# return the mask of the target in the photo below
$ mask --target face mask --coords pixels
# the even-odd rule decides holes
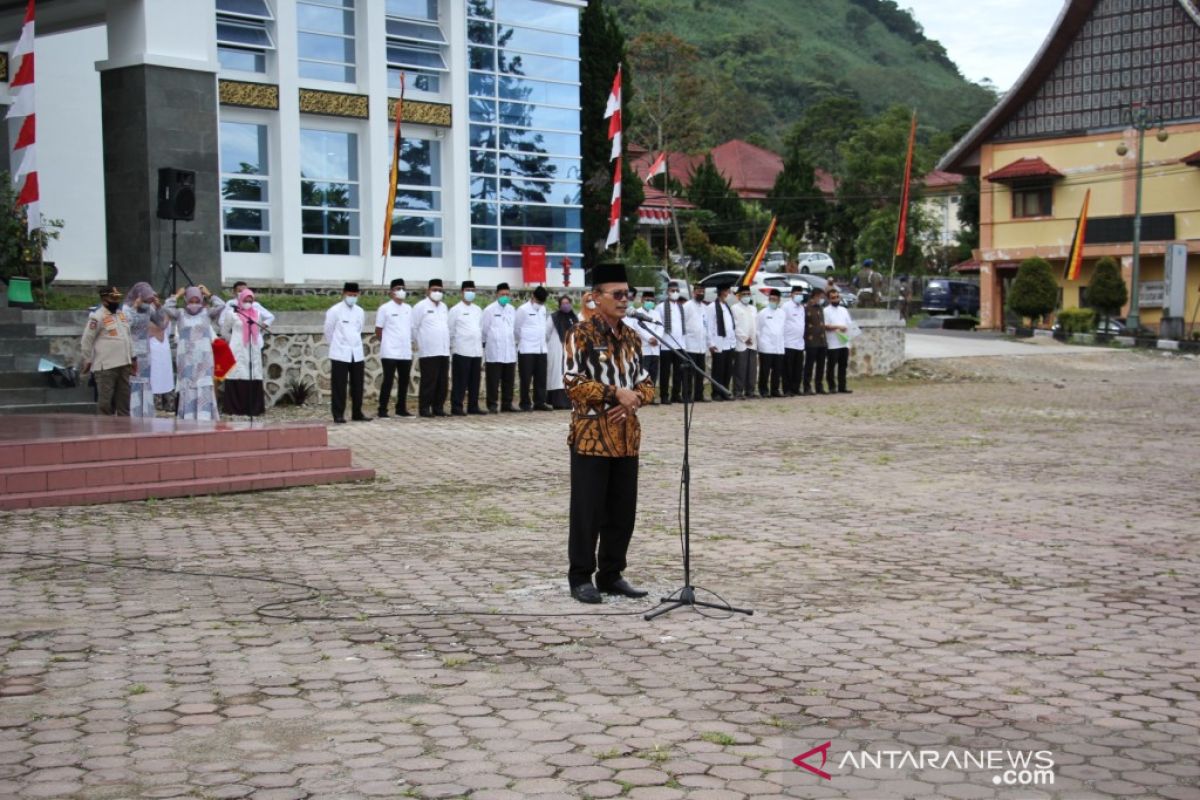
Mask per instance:
[[[195,315],[199,313],[203,310],[203,303],[188,303],[186,307],[187,312],[191,315]]]
[[[834,300],[829,302],[828,305],[830,305],[833,307],[838,307],[840,304],[840,299],[838,300]]]
[[[597,306],[595,300],[590,300],[586,302],[586,307],[590,310],[595,310]]]
[[[752,302],[752,296],[744,296],[740,298],[741,302],[746,305],[750,305]]]
[[[792,295],[792,299],[795,304],[799,305],[803,303],[804,299],[802,295]]]
[[[733,297],[727,295],[722,301],[727,307],[731,307],[733,305],[734,301]]]
[[[252,309],[255,301],[246,301],[241,304],[244,309]]]
[[[511,298],[508,296],[500,296],[496,301],[503,307],[509,305]]]
[[[572,304],[568,302],[564,302],[560,304],[560,311],[564,312],[564,313],[572,311]]]
[[[656,306],[655,302],[647,300],[643,305],[643,309],[647,312],[653,311]]]
[[[120,302],[105,302],[104,306],[109,312],[113,313],[117,312],[120,307]]]
[[[668,294],[669,299],[674,301],[679,298],[679,291],[670,291]]]
[[[356,305],[358,298],[357,296],[345,296],[343,299],[344,303],[349,307],[353,307]]]
[[[472,303],[475,299],[476,295],[474,291],[467,291],[463,293],[463,298],[465,302]]]
[[[393,298],[397,300],[405,300],[407,292],[403,289],[396,289],[392,294]]]
[[[776,310],[780,307],[778,301],[772,300],[768,302],[771,310]]]
[[[439,291],[434,291],[429,293],[429,297],[432,301],[436,302],[440,302],[443,297],[443,292]]]

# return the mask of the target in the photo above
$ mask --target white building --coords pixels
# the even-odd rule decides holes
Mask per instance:
[[[189,272],[264,285],[379,283],[383,274],[382,245],[400,74],[406,74],[402,150],[386,279],[522,283],[521,245],[545,245],[548,285],[562,285],[561,258],[580,264],[582,249],[578,18],[581,0],[39,0],[37,52],[38,154],[43,214],[66,224],[46,257],[59,265],[60,280],[127,283],[135,277],[128,263],[159,280],[170,258],[170,224],[153,213],[159,166],[196,171],[197,219],[178,223],[180,260]],[[21,20],[7,5],[0,12],[0,51],[11,51]],[[0,105],[8,102],[7,82],[0,82]]]

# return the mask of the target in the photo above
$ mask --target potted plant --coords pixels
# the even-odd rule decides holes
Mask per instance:
[[[16,302],[30,303],[32,299],[30,288],[48,286],[58,274],[54,263],[42,263],[43,254],[50,241],[58,239],[63,222],[56,219],[45,219],[41,227],[32,231],[28,231],[26,207],[16,205],[16,194],[9,173],[0,173],[0,281],[9,286],[10,305]],[[19,285],[21,290],[15,291]]]

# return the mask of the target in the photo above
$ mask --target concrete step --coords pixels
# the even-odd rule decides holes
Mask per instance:
[[[47,352],[41,353],[14,353],[0,349],[0,372],[20,371],[25,372],[36,372],[41,358],[49,356],[47,344]]]
[[[8,388],[0,387],[0,407],[18,405],[58,404],[80,402],[94,402],[92,389],[84,384],[68,388],[58,388],[48,385],[14,388]]]
[[[35,335],[27,336],[10,336],[0,337],[0,353],[6,354],[49,355],[49,341],[39,338]]]
[[[166,498],[244,492],[312,485],[369,480],[374,478],[374,470],[349,467],[299,470],[269,474],[256,474],[231,477],[160,481],[129,486],[68,489],[0,495],[0,510],[135,501],[153,498]]]
[[[49,378],[46,374],[34,371],[1,371],[0,376],[0,389],[37,388],[51,387]],[[86,383],[86,378],[82,378],[82,382]]]
[[[37,333],[37,326],[34,324],[28,324],[20,322],[0,322],[0,338],[8,338],[12,337],[21,338],[27,338],[36,337]]]
[[[5,305],[0,305],[0,323],[10,324],[13,323],[21,323],[23,318],[22,309],[8,307]],[[7,295],[3,294],[5,300]]]
[[[53,464],[0,468],[0,495],[77,489],[88,490],[106,487],[113,490],[140,484],[219,478],[231,479],[249,475],[258,476],[318,469],[343,469],[352,467],[352,451],[347,448],[316,448],[303,447],[272,450],[206,453],[202,451],[193,455],[175,455],[152,458],[100,460],[78,463]]]
[[[6,416],[38,414],[81,414],[94,415],[97,410],[96,402],[79,402],[63,402],[28,405],[0,405],[0,415]]]

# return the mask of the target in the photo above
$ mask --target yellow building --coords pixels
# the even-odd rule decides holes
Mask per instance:
[[[1062,309],[1086,305],[1086,289],[1098,258],[1109,255],[1119,260],[1128,286],[1132,280],[1138,137],[1130,113],[1139,110],[1156,123],[1145,135],[1139,302],[1142,326],[1157,333],[1162,319],[1165,253],[1172,244],[1186,245],[1186,326],[1190,335],[1200,299],[1200,4],[1195,0],[1069,0],[1032,63],[1002,100],[944,157],[938,169],[981,177],[980,230],[981,327],[1004,327],[1006,293],[1021,261],[1037,255],[1050,261],[1060,279]],[[1078,281],[1066,281],[1063,271],[1087,190],[1091,191],[1084,265]]]

